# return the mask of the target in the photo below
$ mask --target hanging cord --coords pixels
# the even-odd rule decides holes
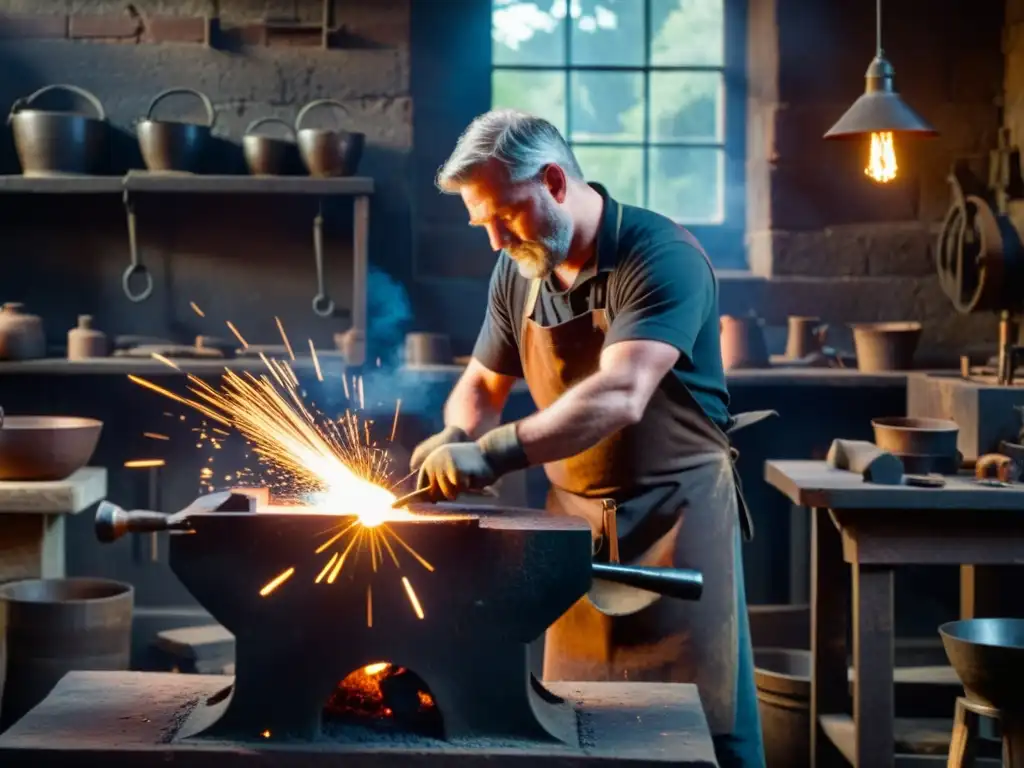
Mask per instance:
[[[876,0],[876,54],[880,59],[884,54],[882,46],[882,23],[881,19],[882,9],[882,0]]]

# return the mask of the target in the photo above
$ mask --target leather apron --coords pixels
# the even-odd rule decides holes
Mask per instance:
[[[751,520],[740,491],[729,437],[708,418],[686,386],[669,374],[656,391],[641,421],[620,431],[578,455],[544,466],[552,486],[547,505],[550,512],[588,518],[595,538],[595,560],[617,560],[632,564],[698,568],[704,575],[703,597],[697,602],[674,600],[628,588],[634,604],[625,608],[613,597],[608,611],[594,591],[567,611],[545,634],[544,680],[670,682],[697,683],[712,734],[731,734],[734,722],[738,636],[735,556],[738,524],[747,540],[753,535]],[[603,298],[604,281],[599,278],[592,281],[590,312],[547,328],[532,320],[542,281],[532,280],[525,305],[519,346],[524,377],[538,410],[547,408],[576,383],[597,371],[610,320]],[[609,198],[605,204],[617,206],[616,241],[622,220],[622,206]],[[696,240],[683,229],[688,242],[704,254]],[[750,424],[770,413],[744,419]]]

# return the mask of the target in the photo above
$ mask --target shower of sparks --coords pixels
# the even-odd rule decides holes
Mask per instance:
[[[169,436],[163,434],[150,432],[144,432],[143,435],[144,437],[155,440],[167,441],[171,440]]]
[[[243,348],[248,348],[249,344],[234,325],[231,321],[226,321],[226,324],[229,329],[238,340],[241,344]]]
[[[311,357],[314,364],[315,371],[318,381],[323,382],[324,378],[321,369],[319,360],[312,339],[308,339]]]
[[[185,375],[187,395],[179,395],[144,378],[129,375],[131,381],[197,411],[204,419],[195,430],[197,447],[210,446],[217,451],[232,430],[242,436],[266,473],[260,485],[271,488],[276,502],[301,504],[303,512],[345,518],[313,552],[327,559],[317,567],[314,583],[335,584],[347,563],[353,569],[361,554],[368,555],[371,573],[376,574],[386,563],[401,569],[400,554],[407,554],[429,573],[435,569],[387,524],[425,517],[390,507],[396,497],[389,482],[391,461],[386,451],[372,440],[371,421],[357,416],[366,401],[362,376],[341,377],[347,399],[359,404],[334,421],[305,404],[299,381],[289,362],[259,355],[267,370],[258,374],[225,370],[218,389],[192,374]],[[267,598],[297,573],[292,565],[260,588],[260,595]],[[400,578],[415,615],[422,620],[425,612],[407,575]],[[215,475],[212,455],[199,473],[205,489],[213,492]],[[223,477],[225,481],[239,488],[255,473],[247,470]],[[372,591],[367,586],[366,609],[367,626],[374,624]],[[318,381],[325,381],[312,340],[308,342]],[[279,318],[275,319],[291,361],[295,356]],[[139,466],[163,466],[163,460],[140,460],[124,465]],[[396,434],[401,402],[397,401],[390,437]],[[231,322],[225,323],[244,347],[250,346]],[[173,361],[153,355],[176,370]],[[287,511],[286,507],[264,507],[269,511]],[[155,433],[144,433],[154,439],[168,439]]]
[[[389,438],[392,443],[395,438],[397,431],[401,405],[401,397],[396,400],[395,414],[394,415],[391,433]]]
[[[270,594],[290,578],[295,572],[295,567],[290,567],[267,584],[260,590],[260,595],[264,597]]]
[[[294,362],[296,358],[280,318],[275,316],[275,321],[287,352],[291,361]]]
[[[192,310],[200,317],[205,317],[205,314],[196,303],[193,301],[189,303]]]
[[[180,371],[179,366],[170,359],[158,353],[153,353],[152,358],[176,370]]]
[[[167,464],[164,459],[137,459],[124,462],[123,467],[133,469],[158,468],[163,467]]]

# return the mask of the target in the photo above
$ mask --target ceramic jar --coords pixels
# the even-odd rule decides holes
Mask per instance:
[[[740,368],[766,368],[771,365],[767,349],[762,320],[755,316],[742,317],[722,316],[720,320],[720,334],[721,348],[724,370],[730,370]]]
[[[20,303],[5,303],[0,308],[0,360],[13,361],[36,359],[45,357],[46,349],[45,335],[41,318],[24,312],[24,305]]]
[[[106,357],[108,353],[108,343],[106,335],[102,332],[93,328],[93,317],[88,315],[79,315],[78,320],[78,325],[68,331],[67,356],[68,360],[81,360],[100,357]]]

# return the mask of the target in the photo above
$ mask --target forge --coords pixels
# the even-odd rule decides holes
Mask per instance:
[[[565,682],[543,684],[530,673],[529,645],[599,580],[688,599],[699,599],[703,577],[698,573],[593,563],[590,524],[575,518],[548,517],[541,512],[443,504],[370,527],[354,516],[295,508],[257,507],[255,496],[224,492],[202,497],[180,513],[126,512],[104,501],[97,513],[97,536],[107,542],[126,534],[168,530],[170,567],[190,592],[236,639],[235,677],[135,673],[85,672],[68,674],[47,699],[0,738],[0,763],[11,765],[151,765],[162,756],[184,766],[272,764],[312,766],[335,764],[343,753],[346,765],[448,766],[456,758],[465,765],[548,761],[561,767],[618,764],[633,766],[715,766],[713,749],[695,686],[678,684]]]

